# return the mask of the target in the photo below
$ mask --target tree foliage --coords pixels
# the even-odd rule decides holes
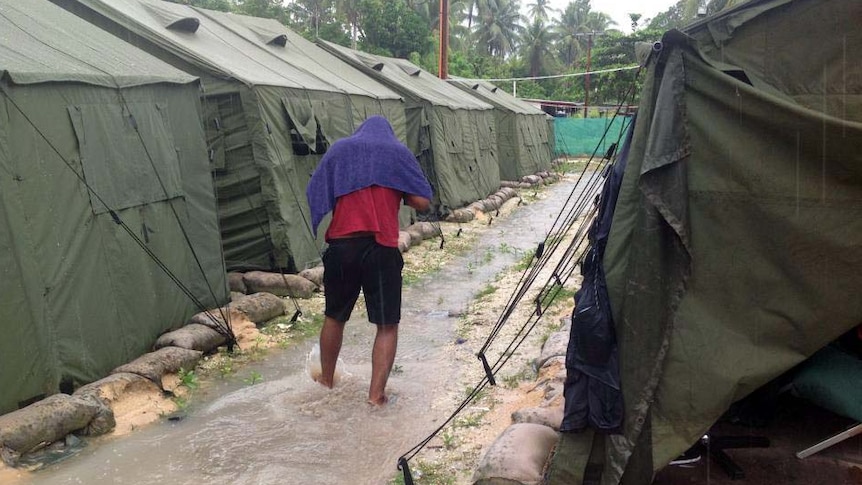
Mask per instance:
[[[359,30],[360,34],[360,48],[367,51],[406,59],[412,52],[425,52],[429,45],[430,29],[416,11],[410,8],[404,0],[360,0],[359,11],[361,21]]]
[[[635,65],[634,46],[636,42],[655,42],[666,30],[682,27],[696,18],[699,12],[711,14],[746,0],[681,0],[652,19],[629,13],[630,24],[617,26],[606,13],[593,10],[590,0],[571,0],[560,10],[552,9],[548,0],[520,0],[450,0],[449,75],[470,78],[509,78],[581,73],[586,69],[589,54],[591,70],[605,70]],[[166,0],[191,6],[277,19],[310,39],[319,38],[374,53],[405,58],[434,73],[437,69],[440,0]],[[634,69],[591,75],[590,104],[612,104],[624,101],[632,91],[639,92]],[[517,96],[579,101],[585,97],[583,76],[517,82]],[[512,82],[500,82],[499,86],[510,93],[513,89]]]

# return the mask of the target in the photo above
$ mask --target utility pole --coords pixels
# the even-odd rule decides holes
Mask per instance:
[[[590,32],[576,34],[576,36],[587,36],[587,56],[585,80],[585,89],[584,112],[584,118],[587,118],[589,103],[590,81],[591,59],[591,51],[593,43],[593,36],[604,35],[603,32],[592,31]]]
[[[438,62],[438,71],[440,79],[448,79],[448,48],[449,26],[449,0],[440,0],[439,24],[440,36]]]

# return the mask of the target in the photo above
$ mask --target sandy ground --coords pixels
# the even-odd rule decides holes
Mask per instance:
[[[531,363],[539,354],[542,344],[550,332],[559,328],[561,316],[571,313],[571,295],[558,299],[498,376],[499,385],[484,392],[414,460],[412,467],[424,475],[418,483],[467,484],[482,453],[511,422],[511,413],[518,409],[537,405],[543,397],[533,382],[536,376]],[[299,301],[304,314],[298,322],[288,323],[294,308],[292,303],[285,299],[287,314],[261,329],[238,313],[233,313],[230,319],[241,349],[234,357],[221,352],[205,357],[195,371],[193,388],[182,382],[181,376],[171,374],[163,377],[163,387],[175,393],[176,398],[165,397],[153,383],[143,383],[113,397],[113,406],[117,424],[112,436],[125,435],[183,409],[197,387],[206,385],[227,369],[232,374],[246,362],[263,358],[269,349],[313,336],[322,320],[323,298],[320,293],[311,299]],[[475,300],[461,320],[458,331],[464,343],[450,349],[464,371],[460,379],[463,388],[472,387],[481,380],[483,373],[474,356],[502,311],[516,286],[520,273],[512,269],[499,275],[493,285],[496,290]],[[458,238],[447,237],[444,253],[426,244],[411,248],[405,255],[404,282],[440,268],[457,255],[469,249],[488,226],[489,215],[479,213],[474,221],[462,225],[471,227]],[[525,305],[513,314],[488,354],[496,356],[533,310],[532,305]],[[28,472],[6,467],[0,462],[0,483],[13,485],[24,477]],[[466,397],[465,393],[454,392],[439,398],[434,407],[442,410],[453,409]],[[518,199],[510,199],[492,217],[502,219],[518,209]],[[533,190],[527,203],[543,198],[543,187]],[[537,287],[548,278],[543,274],[537,280]],[[523,299],[529,302],[533,292]],[[447,234],[452,232],[442,223]]]
[[[484,453],[493,442],[512,422],[511,413],[519,409],[539,406],[544,398],[543,388],[536,385],[537,374],[532,361],[539,357],[542,345],[550,333],[559,329],[563,318],[568,318],[573,307],[571,293],[580,283],[579,277],[573,277],[566,285],[567,292],[562,293],[545,313],[534,330],[496,376],[498,386],[489,386],[445,428],[410,462],[411,469],[419,484],[470,484],[473,471]],[[513,267],[499,274],[492,285],[496,290],[473,301],[459,323],[458,335],[464,341],[460,345],[450,344],[449,352],[458,362],[457,366],[463,370],[457,389],[465,389],[439,397],[433,408],[454,411],[467,396],[467,391],[481,381],[484,373],[474,354],[482,347],[493,326],[504,310],[521,276],[521,271]],[[533,298],[538,290],[547,280],[556,261],[552,259],[533,284],[534,288],[529,291],[496,338],[487,355],[499,355],[534,311]],[[503,218],[516,208],[517,202],[509,201],[498,217]],[[541,190],[537,197],[542,198]],[[446,411],[441,418],[448,416]]]

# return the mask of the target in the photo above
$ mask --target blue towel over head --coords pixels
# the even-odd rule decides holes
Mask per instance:
[[[386,187],[408,194],[421,196],[431,200],[432,194],[431,187],[412,152],[396,137],[390,123],[383,116],[372,116],[365,121],[353,134],[334,143],[325,154],[312,176],[306,190],[307,197],[311,213],[313,231],[316,236],[318,226],[326,214],[334,209],[337,198],[355,191],[375,185]]]

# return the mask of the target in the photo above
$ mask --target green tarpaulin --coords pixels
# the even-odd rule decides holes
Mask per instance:
[[[620,350],[621,377],[625,403],[625,433],[609,437],[602,483],[647,484],[657,471],[695,442],[733,403],[799,363],[862,320],[862,303],[857,294],[862,285],[862,56],[862,3],[842,0],[754,0],[692,26],[684,32],[667,32],[661,50],[649,58],[631,152],[618,200],[604,262]]]
[[[178,68],[201,78],[203,118],[215,180],[225,260],[229,268],[284,268],[295,271],[319,263],[322,240],[313,238],[304,190],[311,174],[329,145],[348,135],[366,118],[377,113],[387,117],[402,140],[406,137],[406,118],[401,96],[274,21],[218,12],[157,0],[51,0]]]
[[[146,352],[161,332],[180,326],[199,309],[145,251],[149,251],[203,304],[211,308],[227,300],[227,286],[218,237],[218,224],[203,130],[200,123],[199,83],[192,77],[123,42],[44,0],[0,0],[0,261],[0,413],[11,411],[31,400],[102,378],[112,369]],[[127,226],[131,235],[115,222],[114,215]]]
[[[554,153],[554,137],[548,122],[551,117],[542,111],[512,96],[490,83],[472,80],[448,80],[449,83],[494,106],[495,128],[498,150],[498,157],[501,179],[515,181],[526,175],[548,170]]]

